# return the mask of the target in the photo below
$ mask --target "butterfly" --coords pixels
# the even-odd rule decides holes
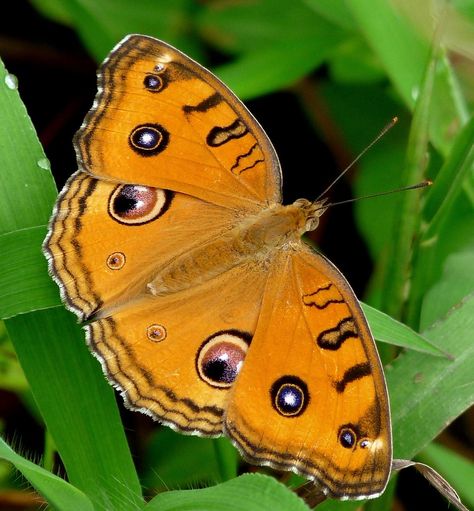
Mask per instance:
[[[112,384],[121,391],[127,407],[142,412],[181,432],[206,436],[227,435],[249,462],[295,471],[316,482],[329,497],[345,499],[373,498],[385,490],[392,462],[390,411],[384,374],[370,329],[353,291],[339,270],[325,257],[305,244],[301,236],[317,227],[326,202],[301,199],[285,207],[281,201],[281,172],[278,158],[267,135],[239,99],[217,77],[178,50],[155,38],[130,34],[114,48],[99,70],[97,96],[74,140],[79,170],[69,178],[57,201],[44,245],[50,272],[58,284],[66,307],[84,321],[88,344]]]

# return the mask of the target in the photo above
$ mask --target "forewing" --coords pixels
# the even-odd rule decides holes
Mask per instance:
[[[99,72],[99,91],[93,107],[75,138],[75,144],[80,168],[94,176],[112,181],[139,184],[186,193],[226,207],[254,210],[265,204],[280,202],[280,168],[276,154],[266,134],[238,98],[216,77],[193,60],[169,45],[153,38],[139,35],[133,35],[125,38],[111,53]]]

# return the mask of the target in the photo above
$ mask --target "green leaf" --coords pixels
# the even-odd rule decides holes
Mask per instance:
[[[338,26],[342,27],[349,30],[354,30],[355,21],[351,11],[347,6],[345,0],[304,0],[305,5],[306,4],[322,17]]]
[[[5,317],[37,307],[42,307],[57,303],[57,293],[46,277],[44,259],[41,255],[40,244],[41,235],[45,232],[44,226],[48,221],[56,194],[56,188],[51,176],[49,163],[38,140],[36,133],[18,93],[15,78],[7,72],[0,60],[0,110],[2,114],[2,121],[0,125],[0,169],[1,173],[0,186],[0,241],[4,258],[0,273],[0,317]]]
[[[105,510],[110,501],[128,499],[130,505],[135,500],[135,506],[127,509],[138,509],[133,493],[139,494],[139,486],[131,461],[115,403],[112,389],[108,386],[100,373],[97,362],[93,360],[84,344],[83,335],[70,313],[58,308],[17,317],[8,321],[8,329],[20,360],[46,424],[57,445],[71,482],[80,488]],[[115,509],[125,509],[117,503]]]
[[[56,196],[56,190],[49,171],[49,163],[38,140],[36,133],[23,104],[20,99],[15,83],[15,78],[7,72],[0,60],[0,111],[2,115],[2,121],[0,125],[0,170],[1,174],[0,185],[0,235],[15,230],[47,224],[51,211],[51,206]]]
[[[140,484],[131,458],[112,389],[105,381],[98,364],[91,356],[84,342],[84,335],[72,315],[61,307],[20,315],[5,321],[6,327],[43,418],[56,444],[67,471],[69,481],[90,497],[98,509],[138,510],[142,504]],[[53,180],[34,130],[15,89],[10,89],[5,82],[6,71],[2,68],[0,74],[0,106],[2,110],[2,122],[0,126],[1,153],[0,208],[2,230],[18,240],[27,243],[38,259],[41,250],[39,233],[44,230],[56,194]],[[22,266],[17,266],[8,277],[10,285],[16,277],[20,281],[24,278]],[[29,254],[24,259],[24,264],[30,264]],[[37,304],[38,294],[31,299]],[[30,244],[35,241],[39,244],[35,248]],[[44,270],[44,280],[50,279]]]
[[[329,499],[323,502],[316,507],[314,511],[360,511],[362,503],[361,501],[340,501]]]
[[[213,440],[213,444],[215,455],[219,469],[219,481],[225,481],[236,477],[237,475],[238,454],[236,449],[227,437],[221,437]]]
[[[258,474],[247,474],[213,487],[197,490],[173,491],[160,494],[151,500],[145,507],[146,511],[220,511],[224,510],[229,511],[308,511],[306,504],[291,491],[273,478]]]
[[[164,427],[155,432],[148,444],[142,465],[143,467],[141,481],[145,486],[154,490],[174,489],[207,485],[225,481],[236,477],[239,456],[235,448],[226,437],[214,439],[183,435],[175,432],[169,428]]]
[[[399,194],[392,234],[392,239],[390,247],[391,256],[385,269],[383,289],[382,309],[395,317],[401,317],[405,297],[404,294],[406,282],[409,276],[412,254],[412,244],[418,230],[420,222],[420,192]],[[421,182],[426,174],[426,154],[428,143],[429,112],[433,97],[432,93],[436,66],[436,54],[434,50],[432,55],[426,60],[427,64],[423,79],[421,92],[416,103],[408,141],[406,161],[401,184],[405,186]],[[416,327],[416,322],[411,324]]]
[[[466,178],[473,175],[474,155],[474,116],[458,134],[453,144],[452,149],[442,167],[439,171],[427,195],[423,210],[424,220],[431,223],[428,231],[423,238],[428,239],[435,234],[438,229],[440,224],[452,208],[461,192]]]
[[[218,46],[238,55],[236,60],[218,67],[215,72],[241,99],[249,99],[293,85],[298,80],[322,64],[346,37],[346,33],[326,21],[300,1],[290,3],[279,1],[264,0],[258,2],[210,5],[199,17],[199,25],[202,32]]]
[[[25,396],[28,389],[28,384],[21,368],[6,330],[5,323],[0,320],[0,388],[3,390],[7,390]]]
[[[362,83],[381,82],[385,77],[384,71],[373,53],[369,49],[365,41],[359,37],[355,37],[346,41],[334,52],[329,61],[331,77],[335,82]]]
[[[474,117],[458,135],[450,153],[427,195],[423,213],[425,220],[424,227],[416,249],[413,264],[413,279],[409,302],[408,314],[411,324],[418,320],[420,312],[426,292],[441,277],[442,269],[450,253],[462,250],[467,246],[474,244],[474,208],[465,191],[465,185],[473,174],[472,170],[474,165]]]
[[[383,0],[347,0],[347,4],[369,44],[382,63],[395,88],[408,106],[413,108],[419,95],[422,74],[427,62],[432,42],[416,32],[412,25],[397,11],[394,4]],[[451,144],[453,133],[453,126],[461,126],[466,120],[467,110],[447,59],[442,58],[437,61],[437,71],[434,80],[433,99],[431,103],[430,138],[438,149],[445,155]]]
[[[69,481],[89,496],[98,509],[131,510],[141,508],[141,488],[131,458],[112,389],[104,379],[98,363],[90,354],[84,342],[84,334],[77,324],[74,316],[61,307],[21,315],[7,321],[7,328],[22,366],[47,427],[56,444],[67,471]]]
[[[155,36],[179,47],[181,50],[197,56],[201,54],[199,46],[196,41],[189,37],[189,30],[195,8],[195,2],[191,0],[161,0],[157,2],[153,0],[135,0],[131,3],[127,0],[103,0],[99,3],[93,0],[62,0],[62,11],[69,13],[69,18],[78,32],[86,47],[98,62],[102,61],[115,45],[127,34],[137,33]]]
[[[474,364],[474,345],[472,341],[472,332],[474,328],[474,294],[467,298],[448,314],[445,319],[436,323],[429,329],[423,332],[424,336],[431,339],[453,355],[454,360],[449,360],[431,357],[410,351],[401,355],[385,369],[391,403],[394,444],[394,458],[410,459],[433,439],[453,420],[474,403],[474,390],[472,384],[472,368]]]
[[[40,226],[22,229],[9,233],[0,236],[0,244],[4,258],[0,271],[0,318],[6,318],[30,311],[59,305],[60,301],[57,287],[51,279],[47,278],[47,267],[46,260],[41,250],[41,245],[46,235],[46,226]]]
[[[313,38],[306,40],[302,39],[291,45],[285,44],[276,44],[268,48],[246,54],[231,63],[223,65],[213,71],[242,99],[249,99],[272,92],[279,89],[290,86],[321,64],[340,41],[339,36],[332,34],[323,39]],[[268,66],[268,62],[279,61],[279,66]]]
[[[447,354],[440,348],[427,339],[404,324],[392,318],[386,314],[366,304],[362,303],[362,307],[369,323],[375,339],[382,342],[437,356],[446,356]]]
[[[289,2],[282,0],[260,0],[256,2],[211,2],[207,4],[207,8],[201,12],[198,21],[198,26],[206,38],[222,49],[235,54],[254,54],[271,49],[275,44],[279,49],[288,46],[301,46],[305,40],[309,44],[312,39],[321,41],[328,37],[332,40],[336,35],[344,32],[320,16],[315,11],[300,0]],[[284,63],[283,58],[271,61],[267,61],[265,66],[267,70],[279,66]],[[275,67],[272,63],[279,63]]]
[[[422,77],[422,73],[428,56],[429,45],[419,37],[402,17],[398,16],[393,5],[382,0],[347,0],[347,4],[360,30],[365,36],[369,44],[383,63],[387,73],[400,94],[407,104],[413,106],[415,98],[414,91],[417,90]]]
[[[95,510],[92,503],[84,493],[62,479],[17,454],[0,437],[0,458],[10,462],[26,477],[35,488],[39,492],[43,495],[50,505],[54,507],[58,511],[68,511],[72,510],[91,511]]]
[[[64,24],[69,26],[73,24],[72,23],[69,10],[64,5],[63,0],[31,0],[31,2],[38,11],[45,17],[49,18],[55,22]]]
[[[141,463],[142,467],[141,481],[144,486],[155,490],[175,489],[201,486],[205,483],[214,484],[219,481],[219,469],[214,450],[213,439],[184,435],[178,433],[167,427],[161,427],[151,437],[149,441]]]
[[[452,254],[447,258],[443,274],[440,280],[425,294],[422,305],[420,321],[421,328],[426,328],[433,323],[447,314],[449,310],[461,303],[463,298],[473,292],[474,288],[474,273],[472,270],[474,267],[474,244],[465,250]]]

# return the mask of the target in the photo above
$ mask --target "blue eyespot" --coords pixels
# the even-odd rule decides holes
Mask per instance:
[[[309,393],[306,383],[298,377],[287,375],[289,376],[284,376],[275,381],[270,390],[270,395],[273,408],[281,415],[287,417],[295,417],[301,415],[305,410],[309,402]]]
[[[150,91],[151,92],[159,92],[163,87],[163,83],[162,79],[158,75],[150,74],[144,77],[143,83],[146,89]]]
[[[355,430],[356,426],[351,424],[349,424],[341,427],[339,431],[339,441],[343,448],[352,449],[355,447],[358,437],[358,436]],[[365,448],[365,446],[362,447]]]
[[[129,137],[129,142],[132,149],[142,156],[153,156],[163,151],[167,146],[169,142],[169,133],[164,127],[158,124],[145,124],[137,126],[133,129]]]

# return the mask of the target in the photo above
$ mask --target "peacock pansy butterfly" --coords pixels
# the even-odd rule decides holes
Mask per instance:
[[[145,413],[182,432],[209,436],[228,435],[248,461],[302,474],[318,483],[329,497],[354,499],[376,497],[386,488],[392,461],[390,413],[384,375],[370,329],[352,289],[332,263],[301,241],[302,234],[317,227],[320,215],[325,211],[324,201],[298,200],[288,207],[281,204],[281,174],[278,159],[267,135],[237,97],[209,71],[166,43],[147,36],[131,35],[118,44],[100,68],[97,99],[74,139],[79,169],[68,181],[58,199],[44,246],[51,274],[58,284],[66,306],[86,322],[87,341],[111,383],[120,390],[128,407]]]

